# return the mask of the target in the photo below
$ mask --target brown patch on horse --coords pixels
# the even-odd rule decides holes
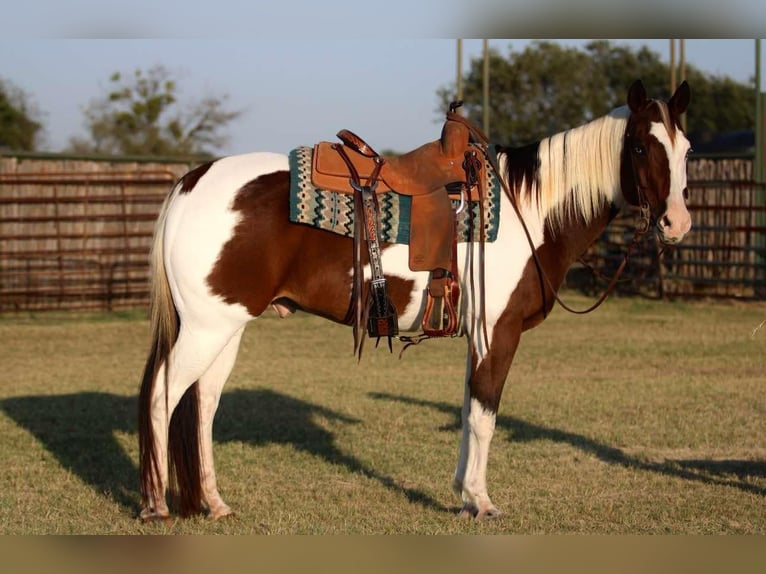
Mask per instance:
[[[210,168],[215,163],[214,161],[210,161],[193,169],[180,178],[179,182],[181,187],[179,193],[183,194],[191,191],[196,185],[199,180]]]
[[[546,283],[541,290],[540,280],[534,260],[530,256],[519,282],[493,329],[490,349],[482,362],[474,370],[471,377],[470,388],[471,397],[479,401],[486,410],[497,413],[506,378],[497,374],[510,367],[522,333],[540,324],[551,311],[555,303],[553,292]],[[546,225],[544,242],[537,250],[538,257],[546,275],[557,289],[563,282],[569,268],[597,237],[612,215],[610,206],[604,204],[602,211],[587,225],[578,218],[552,232],[550,225]],[[474,350],[471,363],[476,366],[477,358]]]
[[[207,278],[208,285],[213,293],[222,297],[227,304],[242,304],[252,316],[259,316],[270,304],[277,303],[286,310],[299,309],[342,323],[347,314],[351,300],[352,282],[351,274],[353,246],[350,238],[289,221],[289,171],[279,171],[258,177],[244,185],[236,195],[231,208],[239,214],[239,221],[232,236],[223,247],[217,261]],[[400,312],[410,303],[414,282],[394,277],[388,277],[389,295]]]
[[[478,359],[476,351],[472,350],[470,382],[470,396],[481,404],[483,408],[492,413],[497,413],[506,379],[506,375],[510,367],[521,337],[521,330],[519,313],[509,304],[499,318],[492,331],[492,340],[488,351],[482,361],[477,365]],[[497,375],[502,372],[502,376]]]

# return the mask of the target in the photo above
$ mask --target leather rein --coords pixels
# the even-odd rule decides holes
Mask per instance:
[[[631,156],[631,164],[641,218],[637,224],[629,245],[621,263],[615,272],[602,295],[591,305],[585,309],[574,309],[562,300],[552,282],[544,270],[530,233],[516,201],[505,179],[501,175],[497,164],[492,156],[488,151],[489,142],[487,136],[467,119],[456,113],[451,115],[451,119],[462,122],[468,127],[475,138],[483,143],[481,147],[483,154],[494,171],[520,222],[529,245],[538,276],[541,290],[543,318],[547,317],[547,307],[546,286],[550,289],[556,302],[569,312],[575,314],[587,314],[597,309],[613,291],[633,252],[651,226],[651,209],[644,193],[636,172],[635,159]]]

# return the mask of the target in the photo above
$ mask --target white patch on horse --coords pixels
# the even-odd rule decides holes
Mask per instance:
[[[689,141],[681,131],[677,131],[673,142],[667,131],[666,125],[661,122],[653,122],[649,132],[665,147],[670,173],[670,186],[665,213],[659,217],[658,226],[664,241],[671,243],[679,242],[691,228],[691,217],[686,206],[683,194],[687,186],[686,158],[690,147]]]
[[[381,250],[381,259],[384,275],[400,278],[414,283],[410,296],[410,303],[403,309],[397,309],[397,317],[399,329],[403,333],[413,333],[420,330],[420,324],[425,307],[425,292],[429,278],[428,272],[412,272],[409,267],[409,246],[405,244],[390,244]],[[367,263],[363,270],[365,280],[370,280],[372,276],[371,266]],[[349,269],[349,277],[353,277],[353,269]]]
[[[165,238],[165,253],[170,255],[166,261],[168,278],[179,313],[188,321],[208,322],[222,316],[241,322],[249,320],[251,316],[243,305],[225,303],[221,297],[212,293],[207,282],[207,277],[217,260],[223,247],[232,237],[242,215],[232,209],[233,202],[240,189],[246,184],[262,175],[289,169],[287,156],[273,153],[253,153],[222,158],[214,163],[191,191],[176,197],[168,214]],[[206,309],[204,316],[200,316],[200,309]]]
[[[485,267],[485,280],[483,292],[485,299],[485,315],[487,326],[488,342],[491,347],[492,340],[492,328],[506,307],[511,296],[521,279],[526,265],[531,256],[531,251],[522,227],[506,195],[502,193],[500,209],[501,217],[496,241],[486,244],[484,249]],[[465,324],[469,338],[473,345],[480,362],[485,357],[487,352],[482,331],[480,310],[482,293],[480,270],[480,250],[477,244],[458,244],[459,270],[465,303]],[[542,244],[544,237],[542,222],[535,207],[524,203],[521,210],[536,249]],[[473,280],[471,280],[471,268],[473,268]],[[476,292],[471,292],[472,283]],[[473,258],[473,266],[469,258]]]
[[[478,400],[472,398],[465,401],[463,415],[464,419],[463,432],[460,454],[453,484],[453,489],[460,495],[466,510],[472,510],[478,514],[497,512],[488,495],[486,472],[490,445],[494,432],[496,421],[496,413],[485,409]]]

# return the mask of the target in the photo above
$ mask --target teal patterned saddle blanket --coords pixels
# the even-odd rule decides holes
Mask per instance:
[[[354,227],[354,195],[315,188],[311,180],[313,147],[299,147],[289,152],[290,178],[290,222],[305,224],[352,238]],[[380,241],[388,243],[409,244],[410,218],[412,197],[391,192],[378,195],[380,215]],[[484,199],[484,224],[486,231],[486,241],[492,242],[496,239],[499,225],[500,183],[493,169],[485,159],[487,179],[484,188],[486,192]],[[458,216],[457,235],[460,242],[479,241],[481,224],[479,200],[470,202]],[[453,201],[456,208],[460,201]]]

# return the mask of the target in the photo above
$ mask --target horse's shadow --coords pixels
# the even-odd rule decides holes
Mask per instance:
[[[106,393],[85,392],[65,395],[13,397],[1,401],[0,406],[10,418],[33,435],[56,458],[63,468],[74,474],[96,491],[135,513],[139,510],[138,473],[134,457],[130,456],[119,442],[116,433],[137,434],[136,398]],[[357,420],[317,404],[268,390],[236,390],[223,393],[214,428],[214,440],[218,443],[233,441],[245,442],[255,446],[269,444],[290,444],[297,450],[309,453],[331,463],[376,480],[385,487],[402,494],[410,501],[439,510],[448,510],[424,491],[400,486],[394,478],[379,472],[339,448],[333,433],[319,425],[316,419],[323,418],[335,424],[357,424]]]
[[[85,392],[67,395],[14,397],[3,400],[0,405],[7,415],[29,432],[56,458],[63,468],[74,474],[96,491],[135,513],[139,510],[138,473],[134,460],[121,445],[116,433],[136,434],[136,398],[96,392]],[[452,511],[421,490],[403,487],[392,477],[381,473],[338,447],[334,434],[319,424],[317,419],[325,419],[332,424],[359,424],[358,420],[320,405],[268,390],[235,390],[223,394],[215,428],[215,442],[239,441],[253,445],[284,444],[373,479],[388,488],[425,507],[443,511]],[[711,484],[719,484],[766,496],[766,488],[747,482],[747,477],[766,477],[766,462],[742,460],[674,460],[651,462],[630,455],[621,450],[578,434],[533,424],[513,417],[497,416],[497,427],[509,433],[515,441],[547,440],[569,444],[605,462]],[[369,393],[372,398],[434,409],[452,416],[454,421],[439,430],[454,432],[460,429],[460,408],[451,404],[382,393]]]
[[[766,497],[766,488],[747,482],[748,477],[766,477],[766,461],[740,460],[719,460],[669,459],[662,462],[649,461],[627,454],[622,450],[597,441],[582,435],[530,423],[514,417],[499,415],[496,421],[496,428],[506,431],[510,439],[517,442],[540,440],[547,440],[559,443],[566,443],[584,452],[592,454],[605,463],[618,465],[709,484],[724,485]],[[417,399],[410,397],[385,393],[369,393],[372,398],[397,402],[434,409],[452,416],[454,420],[438,429],[451,432],[461,430],[461,408],[447,403]]]
[[[75,394],[19,397],[4,399],[0,405],[7,415],[29,432],[56,458],[63,468],[71,472],[100,493],[104,494],[123,506],[134,509],[138,508],[137,474],[136,468],[118,441],[115,432],[135,433],[137,427],[135,399],[106,393],[84,392]]]

